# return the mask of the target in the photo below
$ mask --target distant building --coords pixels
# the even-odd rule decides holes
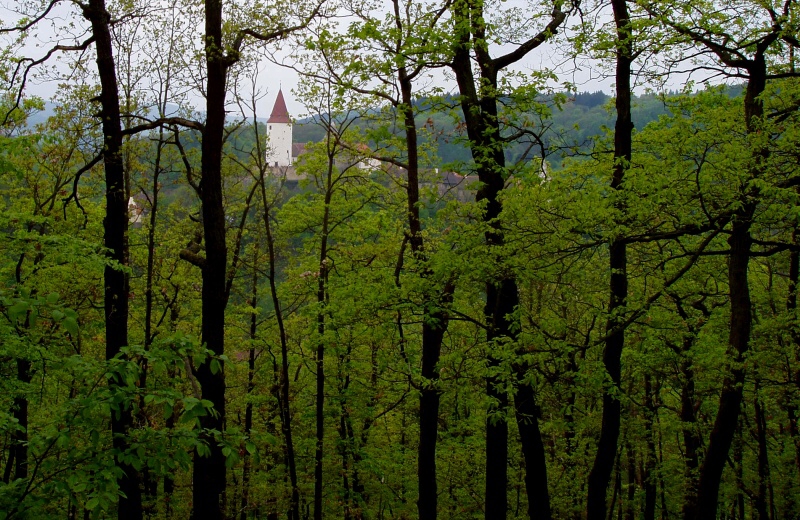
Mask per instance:
[[[293,166],[294,160],[294,153],[292,141],[292,123],[287,109],[282,90],[279,90],[271,115],[267,122],[267,128],[268,144],[266,156],[267,164],[271,167],[286,167]]]
[[[142,224],[144,216],[144,208],[133,196],[129,197],[128,206],[129,224],[133,225],[134,227],[138,227]]]
[[[300,179],[296,169],[299,157],[308,151],[306,144],[292,142],[292,123],[281,88],[279,90],[270,117],[267,122],[267,144],[266,161],[273,177],[292,183],[297,183]],[[440,197],[450,196],[460,200],[469,200],[474,197],[474,192],[477,176],[465,176],[449,171],[440,172],[438,167],[431,171],[424,172],[421,184],[435,187]],[[405,178],[406,174],[404,169],[384,164],[378,158],[370,157],[371,149],[367,144],[362,144],[345,154],[344,162],[355,161],[350,163],[363,172],[385,171],[388,175]]]

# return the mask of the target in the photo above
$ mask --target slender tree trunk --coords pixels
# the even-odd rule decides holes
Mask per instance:
[[[555,4],[551,20],[545,29],[520,45],[510,53],[494,58],[490,55],[483,1],[457,0],[451,5],[455,34],[451,67],[455,75],[460,94],[460,101],[472,153],[481,185],[476,195],[476,202],[485,202],[484,222],[490,227],[485,236],[487,246],[503,246],[503,237],[498,219],[502,206],[499,196],[505,185],[505,158],[498,114],[498,74],[550,38],[565,20],[566,14]],[[487,393],[490,403],[486,426],[486,493],[485,514],[487,519],[504,520],[507,515],[508,398],[504,378],[499,372],[501,356],[494,351],[517,339],[519,324],[516,314],[519,301],[516,279],[504,273],[487,280],[484,312],[487,326],[488,364]],[[534,419],[538,413],[534,389],[530,387],[527,372],[531,367],[526,363],[519,363],[512,374],[519,398],[515,410],[526,471],[526,486],[530,518],[551,519],[546,466],[538,424]],[[480,71],[480,77],[476,80],[471,52]]]
[[[610,504],[607,511],[607,517],[603,520],[612,520],[614,511],[617,505],[619,495],[621,491],[621,474],[619,457],[615,457],[614,473],[615,475],[614,484]]]
[[[354,499],[350,484],[350,466],[349,466],[354,438],[350,434],[348,422],[349,416],[348,408],[344,394],[348,391],[350,380],[349,374],[342,374],[340,370],[340,377],[343,376],[344,381],[340,395],[341,403],[341,407],[339,421],[339,431],[340,441],[339,452],[342,461],[341,476],[342,475],[344,520],[353,520]],[[349,357],[349,347],[347,356],[340,359],[340,366],[346,362],[346,357]]]
[[[636,455],[628,438],[626,440],[625,445],[625,449],[627,456],[627,496],[625,500],[625,516],[626,520],[634,520],[636,514],[635,507],[636,486],[637,482],[636,475]]]
[[[610,297],[608,311],[607,336],[603,357],[604,366],[609,378],[609,383],[604,389],[601,433],[598,441],[596,456],[588,479],[587,520],[603,520],[606,515],[606,494],[609,484],[620,431],[621,409],[616,393],[620,391],[621,367],[621,357],[624,345],[623,315],[628,291],[627,264],[627,251],[625,242],[615,238],[609,245]],[[623,189],[623,180],[631,159],[633,123],[631,117],[631,84],[630,80],[632,60],[631,43],[632,31],[628,13],[627,0],[611,0],[617,32],[616,39],[616,106],[617,116],[614,141],[614,166],[611,188],[620,194]],[[624,210],[624,202],[617,201],[616,206]]]
[[[267,201],[265,172],[263,170],[259,180],[263,211],[263,219],[267,242],[267,248],[269,269],[268,276],[271,297],[278,326],[281,352],[281,365],[279,373],[278,398],[281,427],[284,438],[286,453],[286,465],[288,469],[291,488],[291,497],[288,515],[289,520],[299,520],[300,506],[296,461],[291,420],[288,350],[288,340],[285,328],[280,300],[278,296],[276,280],[277,274],[276,260],[277,261],[270,219],[270,205]]]
[[[175,486],[174,472],[168,469],[164,476],[163,483],[164,517],[168,520],[172,518],[173,510],[172,503]],[[174,298],[168,303],[170,313],[170,327],[174,333],[179,317],[179,307],[177,303],[178,293],[177,287]],[[172,413],[165,421],[165,428],[170,433],[174,430],[176,421],[176,414]],[[174,378],[175,374],[173,369],[169,369],[167,375],[170,380]]]
[[[332,180],[334,164],[333,157],[329,157],[323,218],[320,245],[317,297],[318,312],[317,317],[317,328],[318,340],[315,359],[316,373],[316,405],[315,409],[316,423],[316,438],[314,484],[314,520],[323,520],[323,494],[324,416],[325,380],[324,364],[326,315],[325,315],[328,262],[328,239],[330,212],[330,206],[332,194]]]
[[[669,509],[667,505],[665,477],[663,475],[659,475],[659,484],[660,506],[661,513],[660,520],[669,520]],[[658,444],[659,464],[663,466],[664,462],[663,449],[663,431],[659,423],[658,434]]]
[[[682,379],[681,386],[681,407],[680,418],[682,423],[683,435],[685,474],[687,484],[683,504],[683,515],[688,518],[689,508],[696,502],[698,476],[700,440],[697,433],[695,406],[695,384],[692,363],[688,356],[692,340],[685,338],[682,351],[683,357],[681,364]]]
[[[756,429],[757,451],[758,485],[754,506],[757,520],[770,520],[772,517],[769,512],[769,500],[768,493],[770,477],[770,472],[767,441],[766,421],[764,414],[760,396],[760,380],[756,378],[755,386],[754,405],[754,420]]]
[[[11,443],[4,482],[8,484],[12,465],[14,466],[14,479],[28,480],[28,412],[29,402],[27,397],[28,387],[32,380],[31,361],[19,356],[16,361],[17,369],[17,377],[22,395],[15,396],[14,401],[13,417],[17,421],[16,428],[12,434]]]
[[[147,236],[147,254],[145,280],[144,350],[149,351],[155,336],[153,332],[153,320],[154,300],[153,285],[155,265],[156,228],[157,222],[160,185],[161,161],[163,149],[165,145],[163,128],[161,128],[156,146],[156,154],[153,167],[152,194],[149,201],[150,205],[149,225]],[[140,424],[146,424],[147,420],[144,396],[147,389],[149,368],[147,356],[143,356],[140,362],[140,369],[139,388],[145,391],[140,395],[138,404]],[[143,502],[148,502],[157,498],[158,482],[146,466],[142,471],[142,477],[144,492]]]
[[[106,190],[106,215],[104,221],[104,245],[115,265],[106,265],[104,272],[104,302],[106,333],[106,359],[111,360],[120,355],[121,349],[128,345],[128,311],[129,281],[127,273],[118,266],[128,266],[128,214],[125,172],[122,161],[121,150],[123,141],[117,79],[109,24],[111,19],[103,0],[90,0],[84,8],[84,16],[90,21],[95,42],[97,67],[101,85],[100,97],[104,146],[103,154]],[[116,465],[121,473],[117,480],[121,494],[118,507],[118,519],[140,520],[143,516],[139,475],[133,466],[124,461],[122,454],[128,450],[127,434],[132,425],[132,414],[130,406],[123,401],[111,414],[111,426]],[[114,387],[120,383],[111,378],[109,385]]]
[[[548,485],[546,454],[539,424],[540,409],[535,400],[534,390],[528,382],[526,377],[527,367],[519,366],[516,371],[517,381],[517,391],[514,396],[517,424],[522,441],[521,445],[524,459],[526,463],[525,484],[528,495],[528,514],[531,519],[549,519],[551,515]]]
[[[650,374],[646,373],[644,377],[645,387],[645,417],[644,421],[647,450],[644,473],[645,504],[644,505],[644,520],[655,520],[655,516],[657,496],[656,468],[657,458],[655,442],[654,422],[654,418],[658,412],[655,404],[654,391]]]
[[[795,463],[798,479],[800,479],[800,429],[798,418],[797,396],[800,391],[800,332],[795,328],[790,333],[792,344],[794,367],[789,366],[788,377],[789,384],[785,396],[790,435],[795,447]],[[788,298],[786,305],[790,320],[797,320],[797,293],[800,281],[800,253],[793,250],[790,254]],[[797,229],[796,225],[792,235],[792,243],[798,245]]]
[[[734,505],[735,517],[741,520],[745,520],[746,516],[745,505],[745,490],[743,476],[743,452],[742,429],[740,424],[735,431],[735,438],[733,441],[733,468],[735,473],[736,485],[736,493],[734,497]]]
[[[420,520],[436,520],[438,512],[438,491],[436,461],[440,396],[438,367],[444,335],[448,327],[448,314],[441,308],[452,301],[454,286],[448,282],[438,294],[428,293],[423,304],[421,372],[419,434],[417,475],[418,479],[418,514]],[[424,263],[426,259],[422,234],[419,206],[419,174],[418,139],[413,110],[412,82],[404,65],[398,69],[398,81],[400,85],[402,101],[400,109],[403,116],[407,157],[407,211],[409,227],[409,241],[412,253],[423,266],[421,276],[428,279],[432,273]],[[400,20],[399,3],[394,0],[395,17]]]
[[[502,209],[498,196],[504,186],[505,160],[497,115],[497,70],[488,54],[488,48],[479,43],[474,49],[481,69],[481,91],[476,90],[470,55],[471,40],[481,41],[485,33],[482,6],[461,1],[453,10],[458,33],[453,62],[453,68],[458,84],[472,154],[475,161],[481,186],[476,195],[476,202],[486,202],[484,220],[491,228],[486,234],[486,243],[491,246],[502,246],[503,240],[497,220]],[[504,379],[499,373],[501,356],[491,351],[501,347],[505,338],[516,339],[516,330],[514,314],[519,303],[516,281],[507,278],[487,281],[484,313],[487,325],[487,342],[490,350],[487,361],[488,375],[486,381],[486,390],[490,405],[487,412],[486,431],[485,519],[504,520],[507,515],[508,469],[508,414],[509,402]],[[527,471],[536,471],[535,463],[527,459],[538,451],[532,447],[525,453]],[[531,511],[539,505],[529,499],[529,507]],[[522,443],[530,442],[530,437],[521,436]],[[529,489],[529,498],[538,495]]]
[[[249,350],[244,429],[245,442],[250,442],[253,419],[253,405],[251,396],[256,387],[254,383],[256,354],[255,343],[257,335],[258,316],[256,312],[251,312],[250,318],[249,331],[250,346]],[[247,520],[248,512],[250,507],[249,500],[250,475],[251,467],[251,457],[246,445],[242,455],[243,462],[242,477],[242,489],[240,505],[240,520]],[[256,242],[254,249],[250,305],[255,309],[258,303],[258,243]]]

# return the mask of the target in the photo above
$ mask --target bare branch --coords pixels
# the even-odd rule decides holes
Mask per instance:
[[[513,51],[507,54],[495,58],[492,62],[496,70],[500,70],[522,59],[531,51],[539,46],[557,33],[557,29],[559,28],[566,18],[566,13],[561,11],[557,5],[555,5],[552,14],[552,19],[545,28],[536,35],[520,45]]]

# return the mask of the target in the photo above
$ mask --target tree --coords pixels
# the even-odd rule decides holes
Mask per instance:
[[[451,67],[456,77],[467,133],[481,186],[476,196],[477,202],[486,204],[483,220],[487,225],[486,241],[489,246],[503,246],[503,237],[499,218],[502,208],[499,196],[507,177],[497,100],[504,94],[505,85],[499,82],[501,73],[553,36],[567,17],[561,3],[554,3],[551,17],[546,26],[506,54],[493,58],[489,51],[485,6],[483,1],[459,0],[453,3],[452,12],[455,34]],[[518,325],[515,316],[519,302],[518,289],[514,278],[501,275],[496,280],[493,276],[486,283],[486,339],[490,347],[488,358],[487,394],[491,401],[486,426],[486,518],[505,518],[507,509],[507,475],[508,429],[506,420],[508,396],[498,372],[500,357],[490,352],[517,337]],[[550,510],[546,463],[538,418],[538,412],[533,388],[526,381],[525,373],[528,367],[522,362],[515,366],[516,390],[514,395],[515,413],[526,464],[526,485],[530,518],[550,518]],[[471,52],[476,58],[480,76],[476,77],[472,65]]]
[[[687,518],[706,518],[716,516],[721,475],[730,449],[739,416],[745,377],[743,362],[749,350],[752,324],[751,298],[748,277],[748,269],[752,252],[752,227],[763,191],[757,184],[765,177],[770,151],[761,134],[765,129],[764,97],[768,81],[793,76],[793,72],[780,63],[769,63],[775,49],[778,45],[794,49],[798,42],[787,28],[793,13],[793,4],[786,4],[776,9],[768,5],[758,9],[747,1],[738,8],[753,9],[756,14],[752,22],[730,34],[726,32],[725,9],[695,21],[690,13],[686,19],[670,16],[659,5],[649,5],[648,9],[677,34],[679,40],[698,50],[699,54],[707,58],[709,68],[744,78],[746,82],[743,104],[745,126],[753,151],[747,174],[738,185],[738,206],[733,210],[729,242],[730,248],[728,274],[731,305],[729,343],[732,368],[723,385],[714,426],[710,436],[707,450],[701,466],[696,503],[688,507]],[[721,21],[722,25],[712,25],[712,21]],[[777,65],[779,72],[770,72]]]

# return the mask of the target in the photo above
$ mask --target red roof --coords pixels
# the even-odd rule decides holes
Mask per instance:
[[[291,123],[289,115],[282,92],[282,90],[279,90],[276,101],[274,106],[270,117],[267,123]]]
[[[306,152],[306,143],[293,143],[292,146],[292,156],[294,157],[298,157],[304,153]]]

